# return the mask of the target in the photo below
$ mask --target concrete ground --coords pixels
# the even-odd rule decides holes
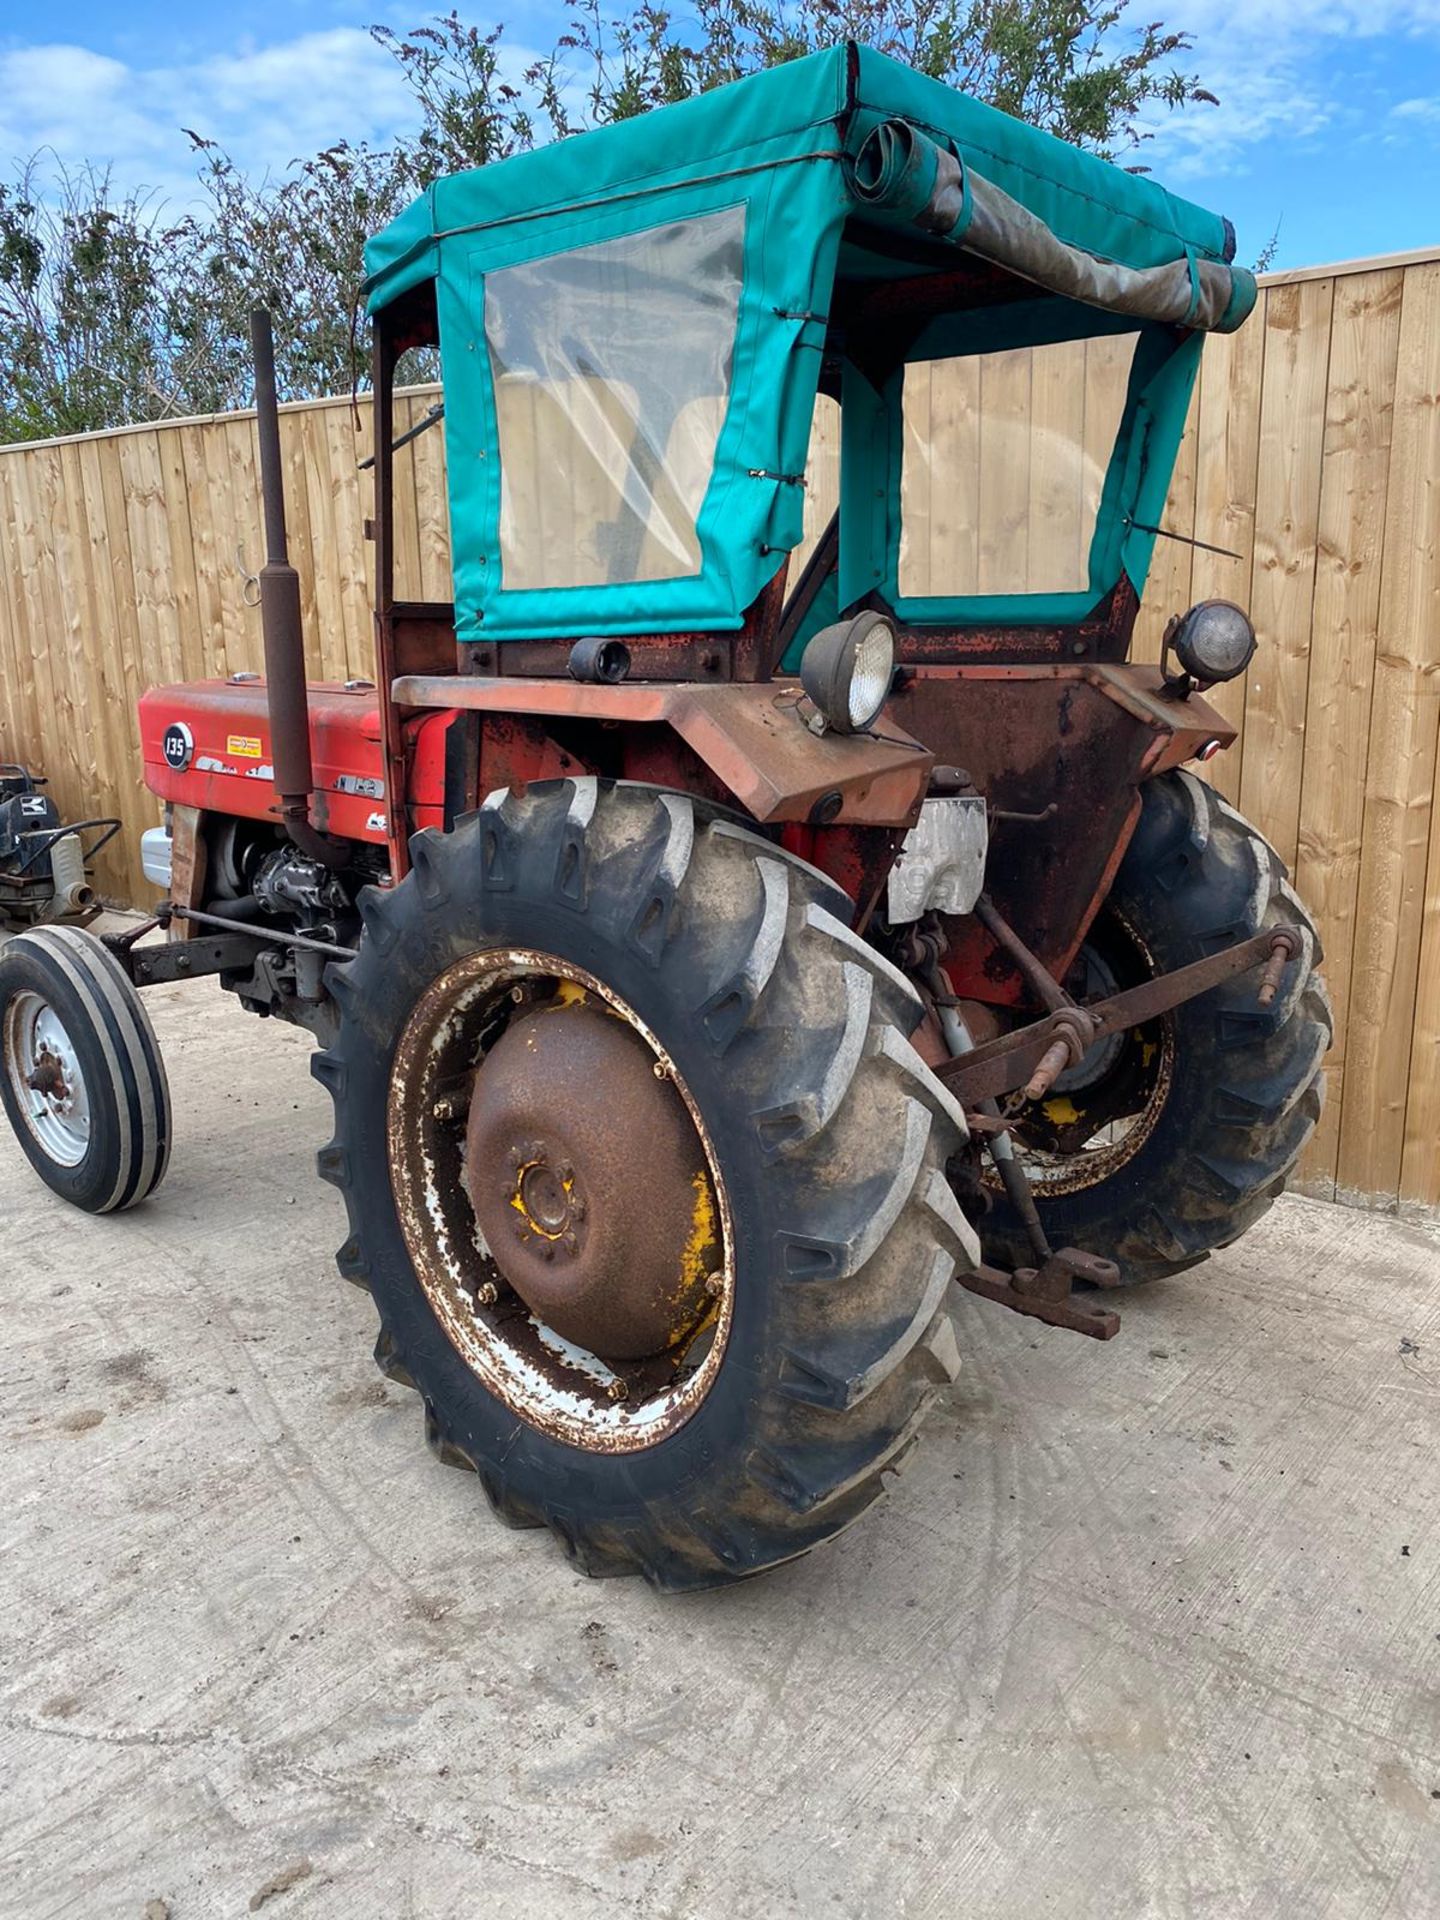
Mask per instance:
[[[312,1920],[496,1915],[779,1916],[1425,1916],[1440,1915],[1440,1241],[1394,1220],[1293,1199],[1204,1271],[1127,1299],[1120,1338],[1103,1347],[956,1295],[965,1371],[887,1504],[830,1549],[738,1590],[681,1600],[576,1576],[546,1535],[501,1530],[471,1479],[429,1458],[414,1397],[372,1370],[370,1302],[334,1274],[340,1202],[311,1172],[329,1103],[308,1075],[305,1036],[246,1018],[208,981],[151,996],[176,1098],[176,1148],[167,1185],[136,1213],[96,1222],[51,1201],[6,1133],[0,1140],[0,1720],[0,1916],[198,1920],[257,1911]]]

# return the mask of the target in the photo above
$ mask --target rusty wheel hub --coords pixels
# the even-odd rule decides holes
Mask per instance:
[[[715,1145],[686,1080],[642,1016],[599,978],[560,956],[527,947],[468,952],[431,981],[405,1025],[392,1064],[386,1121],[392,1191],[416,1280],[453,1347],[486,1388],[526,1423],[570,1445],[621,1454],[655,1445],[684,1424],[708,1396],[722,1364],[735,1308],[730,1202]]]
[[[496,1266],[533,1314],[561,1337],[610,1361],[661,1354],[691,1333],[709,1302],[705,1282],[719,1254],[718,1222],[703,1148],[684,1103],[639,1033],[586,996],[572,994],[515,1017],[485,1056],[472,1094],[465,1140],[465,1180],[480,1230]]]
[[[1171,1016],[1163,1015],[1145,1025],[1108,1036],[1093,1044],[1076,1065],[1059,1075],[1045,1099],[1016,1109],[1013,1137],[1028,1179],[1040,1198],[1075,1194],[1116,1176],[1148,1140],[1163,1110],[1172,1082],[1175,1046]],[[1071,990],[1086,1000],[1138,984],[1155,973],[1155,962],[1134,928],[1111,907],[1091,931],[1071,979]],[[995,1188],[999,1183],[992,1170],[985,1175],[985,1185]]]

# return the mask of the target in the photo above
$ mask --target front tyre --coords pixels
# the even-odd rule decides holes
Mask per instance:
[[[51,926],[19,933],[0,952],[0,1095],[13,1131],[35,1170],[57,1195],[83,1210],[99,1214],[135,1206],[156,1189],[167,1168],[171,1133],[168,1082],[154,1033],[134,986],[99,940],[73,928]]]
[[[376,1360],[424,1396],[428,1435],[443,1459],[475,1468],[494,1509],[511,1524],[548,1526],[586,1573],[640,1573],[663,1589],[717,1586],[796,1556],[843,1529],[874,1501],[959,1361],[944,1302],[955,1268],[977,1251],[944,1177],[964,1120],[908,1043],[922,1008],[908,982],[847,929],[848,900],[809,866],[682,796],[582,780],[497,796],[448,835],[417,835],[412,875],[392,893],[363,896],[366,932],[357,961],[331,975],[342,1018],[336,1045],[315,1064],[335,1103],[336,1133],[319,1166],[344,1193],[351,1223],[340,1270],[371,1289],[382,1319]]]
[[[1039,1104],[1019,1107],[1015,1138],[1048,1239],[1114,1260],[1127,1285],[1183,1271],[1246,1232],[1274,1202],[1319,1119],[1323,1096],[1323,1061],[1332,1033],[1329,1001],[1319,972],[1320,940],[1277,855],[1260,834],[1211,788],[1181,770],[1146,783],[1140,821],[1069,986],[1079,996],[1099,997],[1204,958],[1282,922],[1299,928],[1304,950],[1288,964],[1273,1006],[1258,1006],[1256,971],[1240,974],[1143,1028],[1102,1040]],[[1011,1265],[1033,1261],[1018,1220],[997,1188],[982,1231],[987,1258]]]

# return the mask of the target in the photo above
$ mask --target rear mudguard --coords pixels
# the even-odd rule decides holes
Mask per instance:
[[[857,925],[867,919],[937,763],[963,767],[994,809],[987,889],[1003,914],[1054,972],[1066,970],[1113,878],[1136,823],[1141,782],[1234,737],[1233,730],[1202,698],[1168,692],[1157,668],[1085,661],[1072,664],[927,666],[905,669],[876,736],[817,736],[805,725],[794,682],[582,684],[558,679],[415,675],[396,680],[395,697],[405,711],[443,704],[475,718],[479,790],[584,772],[688,790],[780,829],[785,845],[838,880],[855,901]],[[949,965],[958,992],[1002,1005],[1023,999],[1020,977],[983,929],[969,919],[953,924]]]
[[[962,766],[992,806],[986,888],[994,904],[1053,974],[1063,978],[1109,889],[1139,817],[1141,783],[1209,750],[1230,744],[1236,732],[1205,699],[1168,692],[1158,667],[1081,661],[1072,665],[1003,665],[919,668],[897,693],[888,711],[946,764]],[[1013,964],[976,920],[951,922],[946,969],[957,995],[1012,1006],[1024,998],[1023,983]]]

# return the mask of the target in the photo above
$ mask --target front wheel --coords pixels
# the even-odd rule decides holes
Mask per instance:
[[[18,1141],[38,1174],[58,1196],[87,1212],[104,1213],[132,1207],[153,1192],[166,1172],[170,1141],[170,1101],[163,1063],[151,1024],[129,979],[98,939],[72,928],[51,926],[19,933],[0,952],[0,1097]]]
[[[959,1360],[945,1302],[954,1271],[978,1252],[943,1172],[964,1131],[963,1116],[908,1043],[922,1008],[909,984],[846,926],[849,903],[822,875],[730,820],[710,816],[683,796],[583,779],[498,797],[449,833],[416,836],[411,876],[391,893],[362,896],[366,932],[357,960],[331,976],[342,1019],[336,1045],[314,1065],[335,1100],[336,1134],[319,1167],[344,1193],[351,1223],[340,1270],[371,1290],[380,1314],[379,1365],[423,1395],[428,1436],[443,1460],[473,1468],[501,1519],[549,1528],[586,1573],[639,1573],[665,1589],[716,1586],[791,1558],[839,1532],[875,1500]]]
[[[1281,922],[1299,928],[1304,950],[1289,963],[1273,1006],[1259,1006],[1255,971],[1237,976],[1147,1025],[1100,1041],[1039,1103],[1018,1106],[1014,1138],[1051,1245],[1071,1245],[1115,1261],[1127,1285],[1184,1270],[1241,1236],[1273,1204],[1319,1119],[1323,1095],[1323,1059],[1331,1038],[1330,1006],[1320,973],[1320,940],[1278,857],[1261,835],[1209,787],[1184,771],[1156,778],[1143,788],[1143,812],[1108,899],[1091,930],[1068,987],[1079,998],[1100,998],[1205,957]],[[1034,1262],[1020,1224],[997,1185],[981,1230],[988,1258],[1011,1266]]]

